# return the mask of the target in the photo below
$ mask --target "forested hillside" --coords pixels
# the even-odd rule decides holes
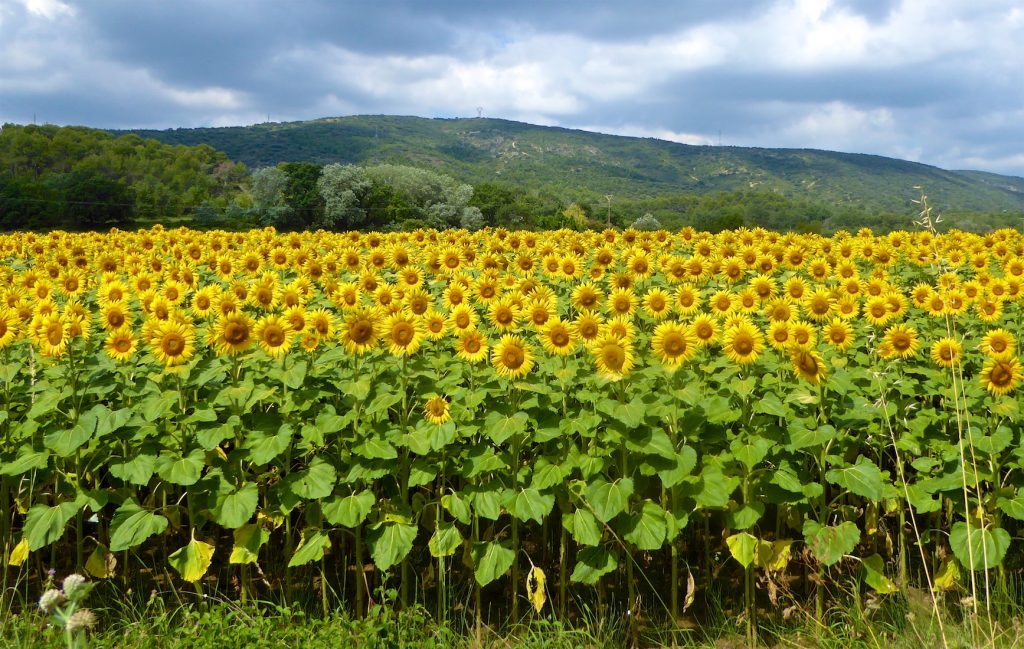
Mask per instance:
[[[143,222],[187,220],[195,208],[205,203],[224,207],[248,182],[244,165],[231,161],[227,155],[207,145],[170,145],[129,133],[116,137],[105,131],[88,128],[5,124],[0,132],[0,229],[50,228],[101,229]]]

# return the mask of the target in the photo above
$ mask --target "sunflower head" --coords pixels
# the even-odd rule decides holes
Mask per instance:
[[[499,375],[511,379],[518,379],[529,373],[533,367],[533,356],[532,349],[521,337],[514,335],[504,335],[492,351],[492,364]]]
[[[800,347],[792,347],[790,356],[793,369],[797,376],[806,380],[813,384],[818,384],[825,378],[826,372],[824,363],[820,355],[815,351],[811,349]]]
[[[961,363],[962,357],[962,347],[960,343],[954,339],[947,337],[943,337],[935,342],[931,347],[930,354],[934,362],[942,367],[951,368]]]
[[[734,362],[741,365],[753,363],[764,350],[763,336],[756,326],[748,323],[743,323],[738,325],[727,328],[723,335],[723,352]]]
[[[268,355],[273,358],[278,358],[286,354],[292,345],[294,332],[288,320],[280,316],[274,315],[267,315],[259,320],[255,328],[254,334],[260,348]]]
[[[652,350],[655,352],[666,369],[673,371],[694,356],[698,348],[695,340],[687,327],[681,323],[675,322],[665,322],[660,324],[655,328],[651,343]]]
[[[407,356],[415,353],[421,346],[425,333],[421,320],[417,316],[409,315],[400,312],[390,316],[384,320],[382,327],[382,337],[392,356]]]
[[[634,357],[631,344],[624,340],[613,335],[605,334],[596,339],[589,345],[591,353],[595,360],[599,375],[610,381],[618,381],[625,377],[631,370],[634,364]]]
[[[431,398],[425,402],[423,409],[425,418],[431,423],[439,425],[447,422],[451,419],[450,403],[442,396],[438,395]]]
[[[1019,360],[1010,354],[1004,354],[989,358],[982,369],[980,376],[980,380],[987,390],[995,396],[1005,395],[1015,390],[1021,381],[1022,375],[1021,366]]]

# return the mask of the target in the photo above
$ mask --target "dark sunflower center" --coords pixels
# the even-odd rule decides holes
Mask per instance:
[[[359,320],[352,325],[350,329],[350,336],[353,341],[358,344],[363,344],[367,342],[371,339],[373,331],[372,323],[366,320]]]
[[[1006,363],[999,362],[995,364],[989,374],[989,381],[994,385],[1001,387],[1008,385],[1012,382],[1013,373],[1012,372]]]
[[[404,347],[411,343],[415,334],[415,330],[413,326],[407,322],[399,322],[394,327],[392,331],[392,338],[395,343]]]
[[[225,329],[224,336],[225,341],[232,345],[237,345],[245,342],[249,337],[248,327],[241,323],[229,323]]]
[[[680,333],[671,333],[665,337],[663,345],[667,355],[674,357],[685,353],[687,347],[685,338]]]
[[[739,355],[745,356],[749,354],[753,351],[753,341],[746,335],[735,338],[733,345],[734,349]]]
[[[280,326],[274,325],[269,325],[264,331],[263,339],[268,346],[275,347],[281,346],[284,342],[286,336],[284,330]]]

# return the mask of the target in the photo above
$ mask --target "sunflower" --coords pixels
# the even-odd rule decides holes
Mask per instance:
[[[492,302],[488,312],[488,319],[491,324],[501,332],[505,332],[516,328],[520,319],[520,310],[516,304],[510,298],[506,297]]]
[[[130,316],[127,307],[123,302],[111,302],[102,308],[100,314],[100,321],[103,328],[109,331],[117,330],[129,322]]]
[[[668,293],[660,288],[653,288],[645,294],[643,301],[644,311],[653,319],[657,321],[662,320],[668,316],[670,309],[670,297]]]
[[[691,359],[697,351],[698,347],[696,342],[687,327],[681,323],[669,321],[661,323],[655,328],[651,342],[651,348],[658,356],[662,363],[669,371],[673,371],[683,363]]]
[[[66,349],[70,339],[66,324],[58,313],[54,312],[44,316],[40,315],[35,318],[31,326],[36,341],[43,355],[49,357],[60,357]]]
[[[815,328],[807,322],[799,320],[790,323],[790,335],[793,344],[803,347],[808,347],[812,346],[816,343],[817,337]]]
[[[597,307],[604,298],[604,293],[590,282],[585,282],[575,287],[571,295],[571,303],[574,308],[580,311],[597,309]]]
[[[783,297],[778,297],[768,301],[763,310],[765,316],[771,321],[787,322],[798,315],[796,307],[789,298]]]
[[[885,297],[881,296],[877,296],[869,299],[864,306],[864,317],[872,326],[883,326],[894,316]]]
[[[708,346],[714,343],[718,340],[719,332],[719,328],[715,319],[709,315],[705,314],[701,314],[694,319],[690,325],[690,330],[699,346]]]
[[[743,365],[753,363],[764,349],[763,336],[756,326],[747,323],[727,328],[723,334],[723,351],[733,362]]]
[[[521,378],[530,372],[534,363],[531,347],[518,335],[505,335],[493,349],[491,360],[492,364],[499,375],[511,379]]]
[[[213,313],[218,295],[218,287],[215,285],[207,285],[197,291],[193,296],[191,303],[191,311],[198,319],[204,319]]]
[[[576,343],[574,338],[571,324],[556,317],[551,317],[539,331],[541,343],[546,352],[553,355],[562,356],[568,355],[575,349]]]
[[[682,284],[676,290],[673,303],[673,308],[678,315],[684,317],[691,315],[699,309],[700,305],[700,294],[691,284]]]
[[[425,337],[431,340],[439,340],[445,336],[447,329],[447,319],[445,315],[431,308],[423,315],[422,320],[425,330]]]
[[[777,349],[786,349],[792,342],[789,323],[785,321],[773,320],[770,324],[767,331],[767,338],[770,345]]]
[[[609,296],[606,303],[606,309],[611,316],[624,315],[631,317],[635,314],[637,303],[637,299],[635,293],[630,288],[615,288]]]
[[[318,308],[307,313],[306,318],[308,331],[321,340],[329,340],[333,338],[336,329],[336,325],[334,315],[328,310],[324,308]]]
[[[1004,395],[1015,390],[1020,383],[1022,376],[1022,372],[1020,362],[1016,357],[1009,354],[989,358],[983,367],[980,374],[980,380],[987,390],[996,396]]]
[[[462,332],[455,342],[456,355],[462,359],[474,363],[480,362],[486,358],[488,353],[488,344],[482,332],[474,329],[470,329]]]
[[[129,327],[126,326],[110,331],[105,342],[104,349],[109,357],[118,362],[125,362],[131,359],[137,350],[137,341],[132,331]]]
[[[620,338],[626,342],[632,343],[636,336],[636,330],[631,319],[624,316],[619,316],[610,319],[606,322],[602,330],[602,333]]]
[[[6,348],[16,339],[18,320],[16,312],[10,309],[2,309],[0,312],[0,349]]]
[[[169,368],[180,365],[188,361],[194,354],[195,331],[191,325],[173,320],[169,320],[156,323],[150,343],[154,355],[164,366]]]
[[[362,355],[376,347],[380,334],[379,314],[375,309],[362,308],[349,312],[340,328],[340,339],[345,348],[352,354]]]
[[[826,372],[824,363],[820,355],[815,350],[799,347],[792,347],[790,356],[793,369],[797,376],[806,380],[813,384],[817,384],[825,378]]]
[[[382,326],[384,342],[388,345],[389,352],[394,356],[407,356],[415,353],[421,346],[425,333],[422,323],[418,317],[401,313],[396,313],[385,319]]]
[[[252,323],[248,315],[240,311],[236,311],[220,317],[210,328],[208,335],[208,343],[218,356],[240,354],[250,347],[253,342],[252,329]]]
[[[962,358],[962,345],[957,341],[948,337],[943,337],[934,343],[931,348],[930,354],[934,362],[940,366],[950,368],[960,363]]]
[[[841,351],[849,348],[854,343],[854,334],[852,325],[846,320],[836,316],[831,322],[824,326],[823,331],[823,338],[826,343]]]
[[[418,285],[409,289],[405,296],[405,303],[411,313],[418,316],[425,314],[433,305],[433,297]]]
[[[730,292],[725,290],[719,290],[709,299],[709,306],[712,312],[717,315],[722,316],[731,312],[735,306],[736,302],[736,296]]]
[[[634,365],[634,357],[630,343],[611,335],[603,335],[589,345],[590,350],[595,359],[599,375],[611,381],[618,381],[628,374]]]
[[[825,288],[818,288],[805,298],[803,306],[808,318],[817,321],[823,321],[828,319],[832,312],[834,303],[834,298],[831,291]]]
[[[995,357],[1007,354],[1013,354],[1015,351],[1015,336],[1007,330],[999,328],[987,332],[983,338],[981,344],[981,351],[988,356]]]
[[[294,332],[288,320],[280,316],[274,315],[267,315],[260,319],[255,326],[254,335],[261,349],[272,358],[277,358],[287,353],[293,342]]]
[[[603,318],[595,312],[587,311],[581,311],[573,323],[573,331],[576,337],[584,341],[588,342],[597,338],[601,331],[603,323]]]
[[[426,401],[423,407],[425,417],[430,423],[440,425],[449,421],[451,417],[450,404],[443,396],[437,395]]]
[[[886,353],[884,357],[911,358],[916,354],[918,347],[918,335],[916,329],[910,326],[903,324],[897,324],[890,327],[885,333],[883,343]]]

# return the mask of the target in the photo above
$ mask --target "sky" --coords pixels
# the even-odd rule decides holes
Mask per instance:
[[[975,169],[1024,176],[1024,0],[81,0],[0,0],[0,122],[72,124],[106,128],[161,128],[240,125],[358,114],[414,115],[430,117],[490,117],[697,144],[815,148],[891,156],[953,169]]]

